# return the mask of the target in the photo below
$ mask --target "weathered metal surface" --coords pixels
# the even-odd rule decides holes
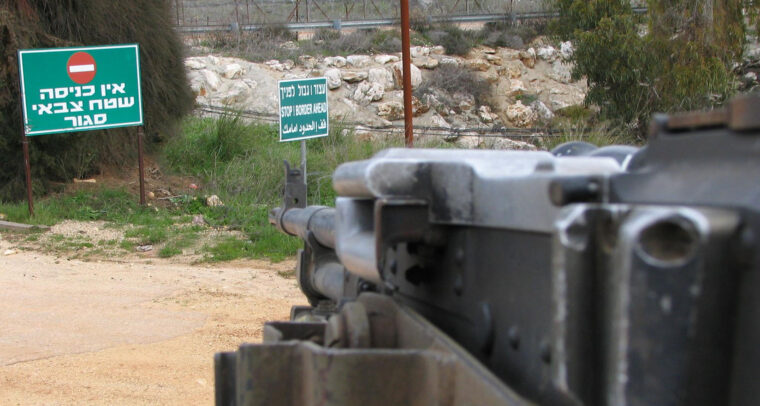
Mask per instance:
[[[481,366],[454,342],[448,339],[426,320],[408,309],[399,307],[389,298],[374,294],[365,294],[332,318],[334,332],[327,328],[326,337],[331,339],[322,346],[310,341],[293,340],[293,335],[283,334],[281,340],[261,345],[243,344],[236,353],[218,354],[215,361],[217,382],[225,382],[225,386],[217,385],[217,404],[258,405],[352,405],[375,406],[400,405],[475,405],[502,404],[510,406],[528,406],[532,405],[503,384],[492,374]],[[291,323],[286,328],[291,331],[312,329],[311,324]],[[285,326],[281,323],[276,327],[285,330]]]
[[[555,150],[559,156],[538,152],[386,150],[370,160],[341,165],[334,175],[334,185],[339,195],[335,208],[280,209],[275,216],[284,232],[303,237],[305,245],[298,264],[298,281],[315,309],[294,311],[294,322],[267,326],[265,345],[242,347],[235,357],[236,372],[217,384],[218,391],[230,392],[229,380],[236,379],[236,404],[361,404],[488,405],[663,406],[754,405],[760,396],[760,346],[760,256],[756,237],[760,231],[760,149],[753,117],[760,117],[760,104],[747,99],[732,103],[722,122],[711,116],[655,117],[650,144],[644,148],[568,146]],[[229,354],[217,362],[217,371],[229,371]],[[322,330],[298,321],[322,324]]]

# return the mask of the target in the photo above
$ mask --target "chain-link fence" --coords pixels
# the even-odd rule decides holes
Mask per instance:
[[[175,24],[179,26],[201,26],[261,24],[353,20],[395,19],[400,17],[399,0],[173,0]],[[413,17],[421,18],[447,16],[520,13],[546,10],[543,0],[410,0]]]

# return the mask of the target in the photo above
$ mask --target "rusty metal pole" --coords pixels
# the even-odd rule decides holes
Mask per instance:
[[[28,141],[28,137],[24,134],[22,129],[22,145],[24,157],[25,174],[27,191],[28,203],[28,208],[31,218],[34,214],[33,193],[32,186],[30,164],[30,159]]]
[[[405,143],[408,148],[412,148],[414,142],[413,137],[412,102],[411,69],[410,38],[410,25],[409,0],[401,0],[401,22],[403,69],[403,89],[404,109],[405,131]]]
[[[140,199],[140,205],[145,207],[146,203],[145,192],[144,169],[143,143],[144,131],[142,125],[141,127],[138,127],[138,131],[137,136],[138,140],[138,157],[139,177]]]
[[[22,129],[21,133],[22,137],[22,145],[25,174],[25,181],[27,190],[28,206],[30,217],[34,217],[34,212],[33,193],[31,177],[30,158],[28,139],[25,132],[25,125],[26,125],[23,108],[20,110]]]

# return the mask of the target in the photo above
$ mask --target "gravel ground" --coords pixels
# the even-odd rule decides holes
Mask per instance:
[[[306,303],[293,279],[281,276],[295,265],[292,261],[278,264],[251,261],[220,265],[195,266],[157,259],[122,262],[69,260],[32,251],[14,250],[10,242],[0,237],[0,396],[1,405],[66,405],[71,404],[168,405],[213,404],[213,353],[220,351],[234,350],[241,342],[259,342],[263,321],[287,319],[291,305]],[[61,233],[82,231],[65,223],[58,226]],[[112,232],[94,224],[102,232]]]

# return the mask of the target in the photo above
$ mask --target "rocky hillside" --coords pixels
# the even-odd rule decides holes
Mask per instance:
[[[557,110],[582,103],[587,89],[585,81],[573,81],[570,76],[571,65],[565,61],[573,54],[572,44],[566,42],[555,48],[540,36],[524,49],[476,47],[465,58],[446,55],[444,47],[412,47],[412,84],[414,88],[414,125],[423,136],[426,128],[462,133],[491,128],[536,128],[551,120]],[[357,123],[356,134],[370,134],[372,130],[392,128],[403,121],[401,53],[391,54],[318,57],[304,55],[295,60],[272,60],[260,64],[212,54],[190,57],[185,60],[189,77],[198,105],[224,107],[275,115],[278,107],[277,84],[278,80],[325,76],[330,89],[329,104],[331,118]],[[283,43],[283,47],[295,47],[295,43]],[[194,53],[203,53],[204,49],[195,48]]]

